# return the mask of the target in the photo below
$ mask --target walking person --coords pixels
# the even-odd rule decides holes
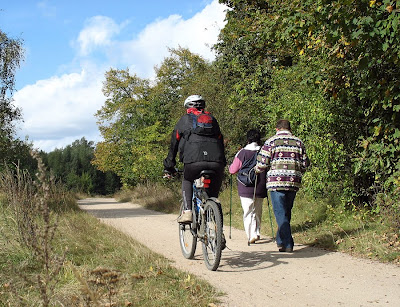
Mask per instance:
[[[262,205],[263,199],[267,196],[265,171],[258,175],[256,186],[246,186],[238,180],[238,191],[243,211],[243,222],[246,235],[248,239],[248,243],[254,243],[260,239],[260,234],[262,211]],[[260,131],[252,129],[247,132],[247,145],[238,151],[234,158],[232,163],[229,167],[229,172],[233,174],[237,173],[241,168],[244,162],[250,159],[260,150],[261,140]]]
[[[257,161],[256,172],[267,171],[267,182],[266,187],[269,192],[278,228],[276,237],[276,241],[280,252],[293,252],[294,241],[292,236],[290,223],[291,219],[291,212],[293,207],[295,196],[301,185],[301,179],[306,169],[310,164],[303,141],[292,134],[289,120],[281,119],[276,123],[276,134],[265,142],[260,151],[257,157]]]

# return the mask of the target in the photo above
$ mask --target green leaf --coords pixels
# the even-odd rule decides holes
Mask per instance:
[[[397,139],[400,138],[400,130],[396,128],[395,130],[395,134],[394,132],[393,137]]]
[[[385,51],[389,48],[389,44],[385,42],[382,46],[383,51]]]

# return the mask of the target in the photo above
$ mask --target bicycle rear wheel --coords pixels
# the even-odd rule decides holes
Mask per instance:
[[[218,267],[220,262],[222,249],[222,230],[223,226],[222,223],[222,219],[217,203],[211,200],[207,200],[204,209],[205,237],[204,241],[202,243],[203,255],[206,266],[209,270],[215,271]]]
[[[179,224],[179,240],[181,249],[183,256],[187,259],[192,259],[194,256],[196,250],[197,240],[197,236],[193,230],[192,231],[192,227],[195,227],[195,216],[193,216],[193,222],[190,224]],[[182,204],[180,213],[183,209],[183,204]]]

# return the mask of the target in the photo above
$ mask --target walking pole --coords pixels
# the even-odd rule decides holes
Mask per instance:
[[[271,211],[269,203],[268,190],[267,193],[267,203],[269,211],[270,222],[271,228],[272,240],[275,241],[275,239],[274,235],[272,222]]]
[[[233,185],[232,180],[232,175],[231,173],[230,180],[230,228],[229,237],[231,240],[231,233],[232,217],[232,183]]]

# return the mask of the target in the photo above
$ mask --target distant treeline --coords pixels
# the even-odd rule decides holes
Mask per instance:
[[[51,174],[65,184],[68,189],[93,195],[94,194],[109,195],[114,193],[122,186],[119,177],[114,173],[108,171],[104,172],[99,171],[91,162],[94,156],[94,143],[83,138],[61,149],[56,149],[49,153],[42,152],[41,156],[46,166],[51,170]]]

